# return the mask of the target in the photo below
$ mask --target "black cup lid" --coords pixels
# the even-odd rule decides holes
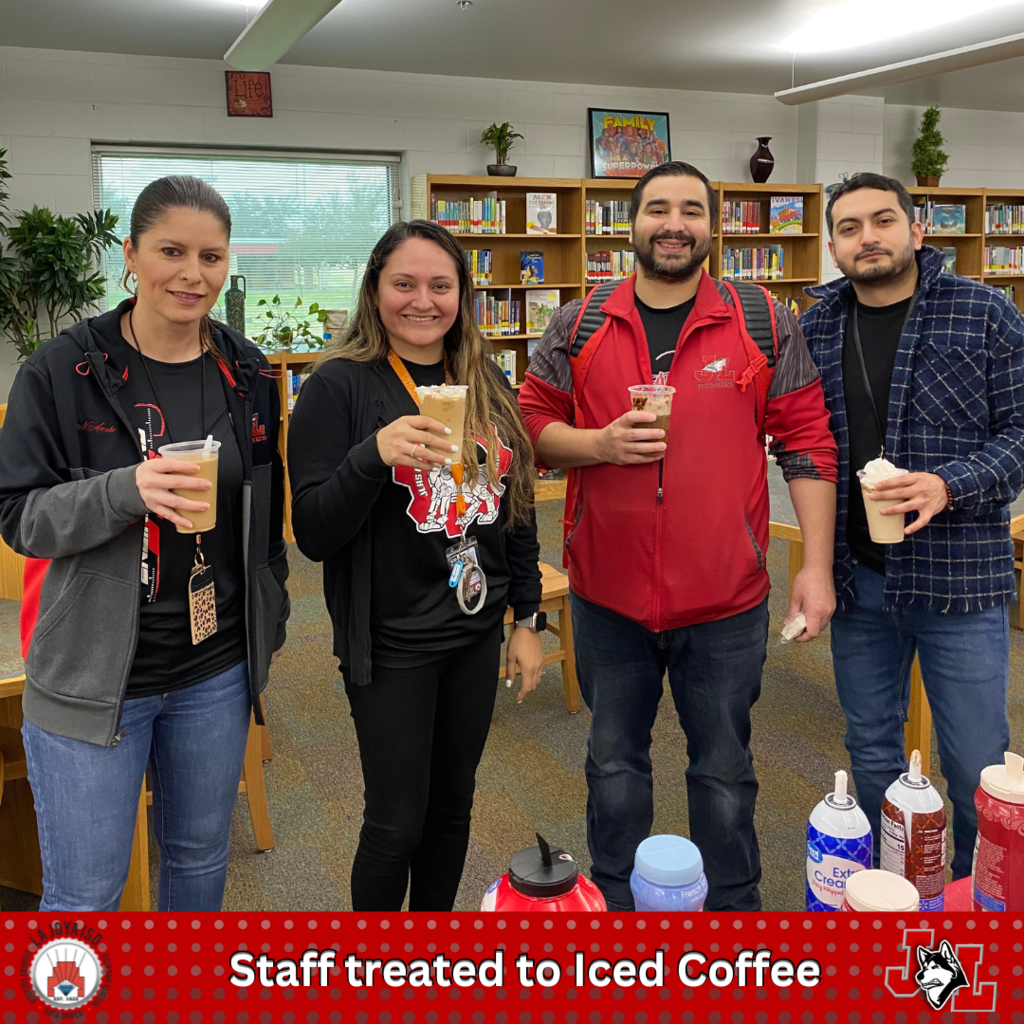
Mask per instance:
[[[562,849],[551,849],[545,840],[537,833],[538,846],[533,846],[519,851],[511,857],[508,873],[509,881],[513,888],[525,895],[540,898],[553,898],[571,891],[577,885],[578,867],[573,857]]]

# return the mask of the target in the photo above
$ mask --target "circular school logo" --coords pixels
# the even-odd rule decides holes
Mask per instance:
[[[64,1011],[75,1011],[88,1003],[109,984],[109,967],[103,964],[98,953],[87,943],[75,938],[55,938],[38,947],[28,966],[28,980],[36,996],[49,1007]]]

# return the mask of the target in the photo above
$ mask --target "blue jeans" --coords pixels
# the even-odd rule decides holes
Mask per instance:
[[[116,746],[102,746],[54,735],[25,720],[22,731],[37,818],[43,869],[42,911],[116,911],[128,873],[139,797],[148,761],[152,765],[153,827],[160,852],[159,911],[219,911],[226,881],[229,831],[243,764],[251,708],[247,664],[243,662],[217,676],[171,693],[124,701],[119,730],[122,737]]]
[[[874,862],[878,865],[881,804],[887,787],[907,770],[904,731],[909,705],[911,668],[916,650],[936,730],[941,767],[953,807],[954,855],[952,861],[953,879],[970,875],[978,820],[973,800],[983,767],[1001,762],[1010,742],[1007,709],[1009,661],[1008,613],[1005,604],[981,612],[944,614],[914,609],[883,610],[884,577],[858,564],[854,573],[856,606],[848,612],[836,611],[831,623],[831,644],[838,695],[847,719],[846,741],[859,801],[874,831]]]
[[[632,910],[634,905],[629,883],[636,847],[648,836],[653,822],[653,786],[650,753],[651,736],[666,672],[679,721],[686,735],[689,763],[686,773],[691,839],[700,848],[709,885],[705,910],[760,910],[760,855],[754,827],[754,810],[758,787],[750,747],[750,709],[759,697],[768,629],[767,599],[748,611],[721,620],[655,633],[635,622],[570,593],[577,667],[581,692],[593,715],[585,767],[588,789],[587,828],[593,878],[611,910]]]

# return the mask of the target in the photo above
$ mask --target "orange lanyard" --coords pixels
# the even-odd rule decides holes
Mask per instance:
[[[406,389],[415,404],[419,407],[415,384],[407,370],[404,363],[394,350],[390,348],[388,358],[389,362]],[[467,507],[465,498],[462,490],[463,476],[463,465],[460,463],[451,465],[452,477],[458,488],[456,499],[457,516],[460,521],[465,514]],[[451,382],[446,358],[445,363],[445,376],[446,384]],[[465,445],[463,440],[462,449]]]

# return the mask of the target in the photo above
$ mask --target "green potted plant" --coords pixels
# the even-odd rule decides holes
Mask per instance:
[[[95,267],[106,249],[119,244],[120,240],[114,232],[118,219],[109,209],[75,216],[61,216],[38,207],[9,216],[6,211],[7,194],[3,183],[7,179],[6,150],[0,150],[0,331],[16,348],[21,359],[30,355],[45,341],[59,333],[62,321],[80,319],[96,307],[106,292],[105,275]]]
[[[940,108],[931,105],[922,115],[919,133],[912,147],[912,155],[911,168],[917,179],[918,187],[938,187],[941,175],[947,170],[948,156],[941,148],[944,143],[944,139],[937,126],[941,115]]]
[[[515,176],[518,167],[507,163],[508,152],[513,148],[515,139],[522,139],[523,135],[515,131],[508,121],[499,126],[496,122],[483,131],[479,143],[493,146],[496,157],[496,163],[487,165],[488,176]]]
[[[308,350],[322,349],[324,345],[322,334],[315,334],[310,330],[313,320],[321,324],[326,320],[328,313],[316,303],[309,305],[307,314],[297,314],[293,312],[303,305],[301,297],[297,297],[294,305],[286,309],[283,304],[279,295],[275,295],[272,300],[260,299],[256,305],[268,307],[262,314],[268,321],[263,332],[253,338],[257,345],[269,351],[291,351],[298,341]]]

